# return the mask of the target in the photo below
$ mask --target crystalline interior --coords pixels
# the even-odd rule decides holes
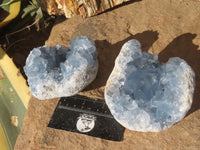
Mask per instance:
[[[84,36],[82,36],[71,41],[70,46],[70,51],[68,48],[58,45],[51,47],[45,46],[33,49],[30,53],[26,61],[26,64],[24,68],[25,73],[28,78],[28,83],[32,94],[39,99],[43,100],[44,99],[48,99],[57,97],[68,96],[74,95],[80,91],[86,86],[94,80],[96,76],[98,68],[98,64],[96,48],[93,41],[88,38]]]
[[[158,56],[155,54],[150,54],[146,52],[142,52],[140,44],[137,40],[131,40],[126,43],[123,46],[120,53],[116,59],[114,68],[107,82],[105,92],[105,96],[106,102],[108,106],[116,120],[124,126],[132,130],[146,132],[157,132],[166,129],[170,127],[175,123],[183,119],[186,113],[191,107],[194,88],[194,73],[190,66],[182,59],[178,58],[179,57],[170,58],[167,63],[164,64],[158,61]]]

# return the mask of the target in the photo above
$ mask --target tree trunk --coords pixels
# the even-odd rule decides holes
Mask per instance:
[[[70,18],[75,15],[81,15],[84,17],[90,17],[102,12],[113,7],[122,4],[123,2],[132,1],[130,0],[37,0],[38,4],[41,6],[42,10],[54,15],[59,14],[63,14],[67,17],[65,18]]]

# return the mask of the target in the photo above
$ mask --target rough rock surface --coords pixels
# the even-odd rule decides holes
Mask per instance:
[[[123,44],[133,38],[141,41],[142,50],[157,54],[160,61],[165,62],[171,57],[179,57],[185,60],[191,66],[195,73],[195,78],[196,84],[192,106],[189,112],[183,120],[168,129],[158,133],[144,133],[132,131],[125,129],[124,138],[122,142],[113,142],[78,134],[56,130],[46,127],[57,104],[58,99],[50,101],[40,101],[32,98],[29,103],[29,107],[25,117],[21,133],[17,140],[15,147],[16,150],[62,150],[66,149],[79,150],[138,150],[169,150],[200,150],[200,60],[200,53],[199,49],[200,43],[200,4],[199,0],[142,0],[112,10],[103,14],[86,19],[79,17],[72,18],[64,21],[60,19],[54,27],[46,44],[52,46],[59,44],[66,46],[69,41],[80,35],[86,35],[95,41],[99,58],[99,70],[96,79],[80,94],[95,98],[99,98],[104,99],[104,88],[107,80],[114,66],[114,62]]]
[[[51,47],[45,46],[33,49],[30,53],[26,61],[26,66],[25,64],[24,70],[28,78],[28,83],[32,94],[37,98],[41,100],[49,99],[58,97],[71,96],[76,94],[79,92],[90,83],[95,79],[98,69],[98,64],[96,48],[93,41],[85,36],[81,36],[71,41],[70,46],[70,51],[68,48],[58,45]]]
[[[167,129],[177,122],[183,119],[187,112],[190,108],[192,103],[194,88],[194,73],[191,67],[182,59],[178,57],[172,57],[164,64],[158,61],[158,56],[155,54],[150,54],[146,52],[142,52],[140,43],[136,40],[132,39],[125,43],[116,59],[114,68],[107,82],[105,89],[105,100],[115,119],[125,127],[131,130],[146,132],[158,132]]]

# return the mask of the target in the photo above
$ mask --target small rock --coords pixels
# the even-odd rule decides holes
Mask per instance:
[[[13,89],[11,87],[9,88],[10,92],[13,92]]]
[[[11,116],[11,124],[16,127],[18,127],[18,116]]]

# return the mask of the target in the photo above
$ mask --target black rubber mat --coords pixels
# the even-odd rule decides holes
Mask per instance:
[[[117,141],[121,141],[123,137],[123,135],[125,128],[118,123],[113,117],[110,112],[104,100],[93,99],[86,97],[78,95],[70,97],[65,97],[61,98],[48,125],[48,127],[74,132],[104,139],[108,140]]]

